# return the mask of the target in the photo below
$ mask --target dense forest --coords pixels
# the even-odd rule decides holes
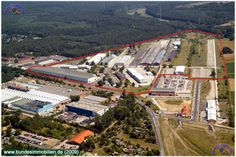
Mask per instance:
[[[19,2],[24,10],[24,13],[17,15],[3,12],[2,21],[2,33],[9,37],[16,35],[26,35],[23,41],[6,42],[3,39],[2,56],[12,56],[16,53],[25,52],[33,52],[37,55],[59,54],[72,57],[95,52],[120,45],[151,38],[185,29],[200,29],[217,33],[221,33],[223,36],[234,39],[233,27],[214,27],[217,25],[223,24],[234,19],[234,2],[226,3],[213,3],[195,6],[190,8],[180,6],[188,5],[190,2]],[[138,14],[130,15],[126,12],[138,8],[146,8],[146,14],[149,16],[141,16]],[[10,4],[10,2],[4,2],[2,10]],[[33,40],[33,37],[39,37],[42,39]]]

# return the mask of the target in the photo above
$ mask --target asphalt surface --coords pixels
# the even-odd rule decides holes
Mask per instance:
[[[195,121],[197,120],[198,116],[199,106],[200,96],[200,92],[201,82],[197,80],[195,83],[194,92],[193,103],[194,107],[193,105],[192,116],[192,120]]]
[[[155,135],[156,137],[156,142],[158,146],[159,144],[160,150],[160,156],[164,156],[164,148],[162,140],[159,126],[158,115],[156,115],[156,114],[152,109],[145,105],[146,104],[138,100],[137,101],[138,103],[145,107],[145,108],[151,119],[154,126]]]

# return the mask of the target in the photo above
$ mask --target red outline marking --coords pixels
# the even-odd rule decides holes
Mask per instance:
[[[111,48],[106,50],[104,50],[90,54],[73,58],[72,58],[59,62],[52,63],[47,65],[48,66],[50,66],[65,63],[75,60],[76,60],[90,56],[93,56],[100,53],[104,53],[110,51],[115,51],[122,48],[126,48],[130,46],[138,45],[149,42],[175,36],[182,34],[187,33],[195,32],[207,35],[212,35],[210,36],[218,38],[219,42],[219,47],[221,54],[222,60],[220,61],[223,61],[224,67],[225,78],[192,78],[190,74],[183,74],[181,75],[187,76],[191,80],[228,80],[228,75],[226,67],[226,64],[224,60],[224,55],[222,51],[222,42],[220,34],[216,34],[209,32],[205,32],[200,30],[196,30],[188,29],[190,30],[185,30],[181,31],[171,34],[169,34],[146,40],[136,42],[129,44],[122,45],[115,48]],[[123,88],[122,90],[117,88],[116,88],[100,86],[97,85],[92,83],[87,83],[73,80],[69,79],[66,79],[66,81],[73,82],[73,83],[86,84],[86,85],[102,89],[118,92],[124,92]],[[131,94],[135,96],[140,96],[138,95],[146,94],[150,93],[151,90],[155,84],[157,80],[160,76],[167,75],[172,75],[176,76],[176,74],[159,74],[159,76],[156,75],[154,80],[150,86],[151,87],[147,90],[139,93],[127,92],[125,90],[125,94]],[[42,73],[32,72],[31,69],[37,67],[45,67],[43,66],[33,66],[29,68],[26,71],[33,75],[46,76],[52,78],[56,78],[60,80],[65,80],[64,78],[60,78],[55,76],[43,74]]]

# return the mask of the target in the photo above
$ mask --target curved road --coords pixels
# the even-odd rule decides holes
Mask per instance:
[[[145,105],[145,103],[141,102],[142,101],[136,99],[137,102],[143,106],[144,106],[151,119],[154,126],[154,128],[156,139],[156,143],[159,145],[160,149],[160,156],[164,156],[164,148],[162,140],[159,126],[158,115],[156,115],[156,114],[152,109]]]

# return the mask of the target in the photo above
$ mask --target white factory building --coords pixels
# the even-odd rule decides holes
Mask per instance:
[[[176,39],[173,43],[174,46],[180,46],[181,44],[181,40],[180,39]]]
[[[148,81],[147,79],[134,68],[129,68],[128,67],[127,72],[133,79],[139,83],[142,83],[140,84],[145,83],[149,82]]]
[[[121,67],[126,65],[127,63],[131,58],[131,56],[129,55],[124,55],[123,57],[118,60],[115,64],[116,66]]]
[[[31,100],[38,100],[44,102],[49,102],[53,104],[51,105],[55,105],[62,104],[69,101],[70,100],[69,97],[59,95],[55,94],[48,93],[46,92],[38,91],[34,89],[29,90],[28,92],[24,92],[16,90],[5,88],[6,89],[2,89],[1,96],[1,100],[2,102],[16,97],[23,98]]]
[[[210,122],[216,122],[217,115],[217,111],[216,102],[215,100],[208,100],[207,103],[207,109],[206,107],[207,113],[207,120]]]
[[[176,66],[175,73],[176,74],[184,74],[185,70],[185,66],[181,66],[183,65],[179,66]]]
[[[100,61],[106,57],[106,53],[100,53],[96,54],[94,57],[93,55],[90,59],[89,57],[89,60],[86,62],[91,65],[93,62],[96,64],[100,62]]]
[[[37,63],[39,64],[37,65],[41,65],[41,66],[49,64],[56,62],[56,60],[52,59],[47,59],[49,60],[45,60]]]
[[[78,65],[78,69],[91,69],[91,66],[84,64],[80,64],[82,65]]]

